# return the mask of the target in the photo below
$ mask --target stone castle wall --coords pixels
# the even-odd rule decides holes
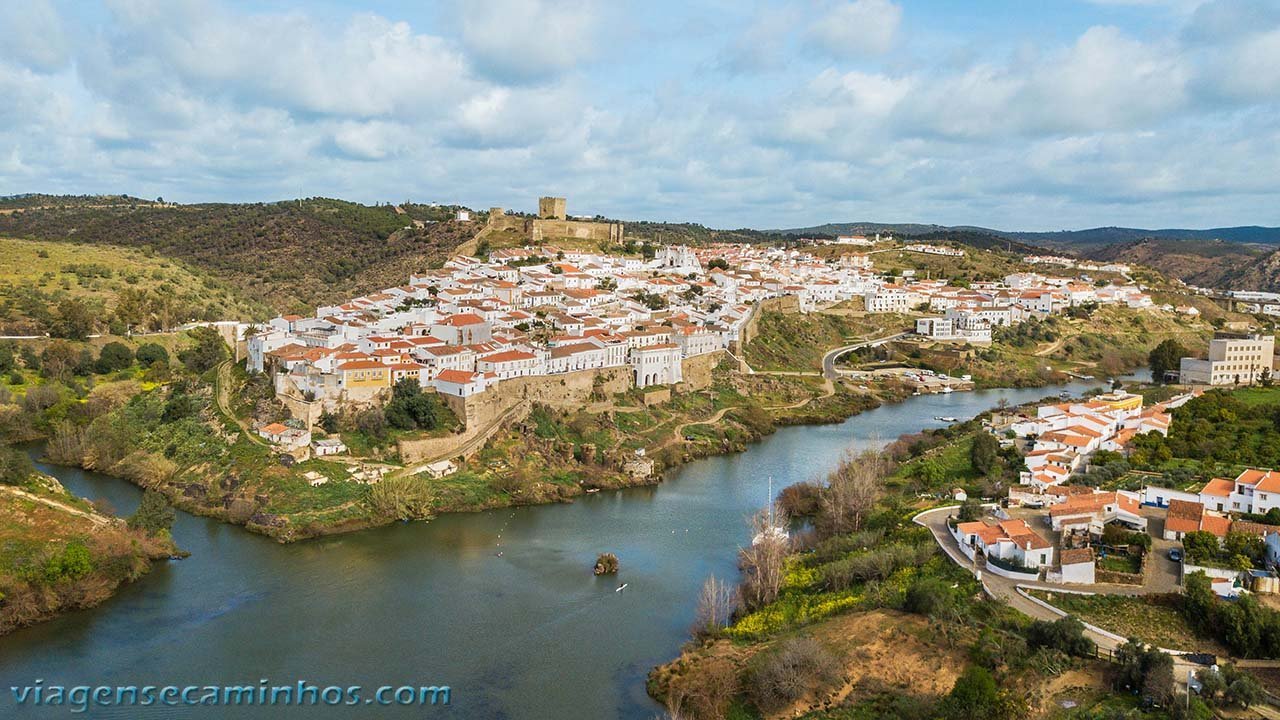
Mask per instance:
[[[622,243],[624,230],[622,223],[609,223],[548,219],[526,220],[526,231],[533,242],[552,241],[556,238],[567,238]]]
[[[722,350],[682,359],[682,372],[683,382],[676,387],[679,392],[690,392],[704,389],[711,386],[713,382],[713,369],[728,357],[726,352]]]
[[[528,218],[506,215],[502,208],[495,207],[490,210],[488,226],[495,231],[514,230],[524,233],[527,239],[534,242],[551,241],[557,238],[569,238],[596,241],[604,241],[622,243],[624,235],[624,226],[620,223],[608,223],[560,219]]]

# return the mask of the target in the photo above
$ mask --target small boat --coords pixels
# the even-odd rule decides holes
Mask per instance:
[[[587,493],[597,493],[601,490],[598,488],[591,488],[584,491]]]
[[[615,589],[615,592],[620,592],[626,588],[628,587],[629,583],[622,583],[619,587]]]
[[[1069,399],[1072,397],[1071,393],[1067,391],[1061,391],[1058,396],[1059,398],[1064,400]]]
[[[958,418],[950,416],[935,416],[934,420],[951,423],[957,422]]]
[[[953,388],[949,385],[945,385],[941,388],[940,392],[944,394],[948,394],[954,392]]]

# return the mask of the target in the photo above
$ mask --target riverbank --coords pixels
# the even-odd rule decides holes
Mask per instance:
[[[571,502],[467,514],[442,514],[430,523],[406,523],[302,543],[284,544],[213,519],[179,512],[172,535],[192,556],[180,563],[159,563],[145,580],[120,587],[113,599],[92,612],[70,613],[4,638],[5,672],[13,678],[63,678],[66,682],[128,684],[148,668],[163,668],[165,678],[306,678],[327,683],[376,686],[416,666],[434,683],[452,686],[458,710],[468,717],[590,717],[605,720],[650,720],[662,710],[645,692],[648,669],[675,656],[688,637],[699,588],[707,577],[736,578],[736,550],[752,539],[744,521],[774,489],[825,476],[846,451],[875,447],[903,434],[949,426],[936,416],[972,417],[1005,401],[1012,406],[1042,398],[1044,391],[1008,391],[916,396],[882,404],[836,424],[782,427],[742,453],[721,454],[680,465],[659,485],[585,494]],[[135,484],[73,468],[43,466],[80,497],[107,497],[122,514],[129,515],[142,493]],[[595,578],[590,568],[601,551],[617,554],[622,568],[616,578]],[[1076,382],[1061,388],[1080,395],[1092,386]],[[295,627],[295,632],[263,633],[263,627]],[[608,628],[610,642],[600,642],[600,628]],[[391,708],[388,717],[410,717]]]
[[[123,520],[102,512],[84,500],[66,491],[55,478],[35,473],[23,486],[0,485],[0,636],[24,626],[43,622],[69,611],[94,607],[111,597],[122,585],[135,581],[150,572],[153,562],[175,556],[179,552],[167,532],[155,535],[129,528]]]

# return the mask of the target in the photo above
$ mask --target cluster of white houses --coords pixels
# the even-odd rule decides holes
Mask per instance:
[[[1082,400],[1070,400],[1038,407],[1035,417],[1014,422],[1009,429],[1017,437],[1025,439],[1029,445],[1024,460],[1027,470],[1022,473],[1022,483],[1029,486],[1021,491],[1035,493],[1063,483],[1076,471],[1086,464],[1090,455],[1099,450],[1123,451],[1132,437],[1150,432],[1167,435],[1171,419],[1168,411],[1192,399],[1195,393],[1187,393],[1144,409],[1142,396],[1117,391]]]
[[[1037,255],[1030,255],[1023,258],[1024,263],[1035,265],[1055,265],[1095,272],[1106,272],[1127,275],[1131,274],[1131,266],[1123,263],[1096,263],[1063,256]]]
[[[1117,304],[1132,308],[1154,308],[1152,298],[1137,286],[1112,284],[1100,287],[1073,279],[1049,277],[1036,273],[1016,273],[1005,277],[1003,281],[975,282],[969,287],[949,286],[945,280],[919,280],[885,284],[869,288],[864,295],[865,310],[874,313],[905,313],[923,309],[943,314],[916,320],[916,333],[934,340],[945,341],[964,341],[976,344],[990,343],[994,327],[1014,325],[1033,317],[1044,317],[1084,303]]]
[[[661,247],[651,259],[541,246],[495,250],[487,259],[455,256],[440,269],[412,275],[407,284],[353,299],[341,305],[319,307],[313,317],[287,315],[273,319],[248,338],[248,370],[273,372],[278,393],[335,407],[345,402],[369,402],[406,377],[446,394],[467,397],[510,379],[613,367],[630,367],[636,387],[681,383],[683,359],[732,347],[739,339],[756,303],[772,297],[796,296],[801,311],[859,296],[884,281],[872,274],[869,262],[825,261],[797,250],[733,244],[694,249],[678,246]]]

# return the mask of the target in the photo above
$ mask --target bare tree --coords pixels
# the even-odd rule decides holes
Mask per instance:
[[[846,454],[835,469],[828,475],[820,493],[818,527],[823,537],[859,531],[883,493],[884,479],[888,472],[889,462],[884,453],[868,450],[855,455]]]
[[[786,526],[786,519],[777,512],[763,510],[752,517],[751,524],[753,538],[751,546],[739,551],[739,566],[742,572],[741,596],[744,606],[749,610],[754,610],[775,600],[782,584],[784,563],[789,550],[789,538],[782,529]]]
[[[681,720],[685,718],[697,718],[701,720],[723,720],[733,699],[741,690],[738,671],[731,662],[720,659],[698,664],[681,676],[673,679],[668,691],[666,720]]]
[[[693,631],[695,635],[712,634],[728,626],[733,614],[740,602],[738,589],[712,575],[705,582],[698,597]]]

